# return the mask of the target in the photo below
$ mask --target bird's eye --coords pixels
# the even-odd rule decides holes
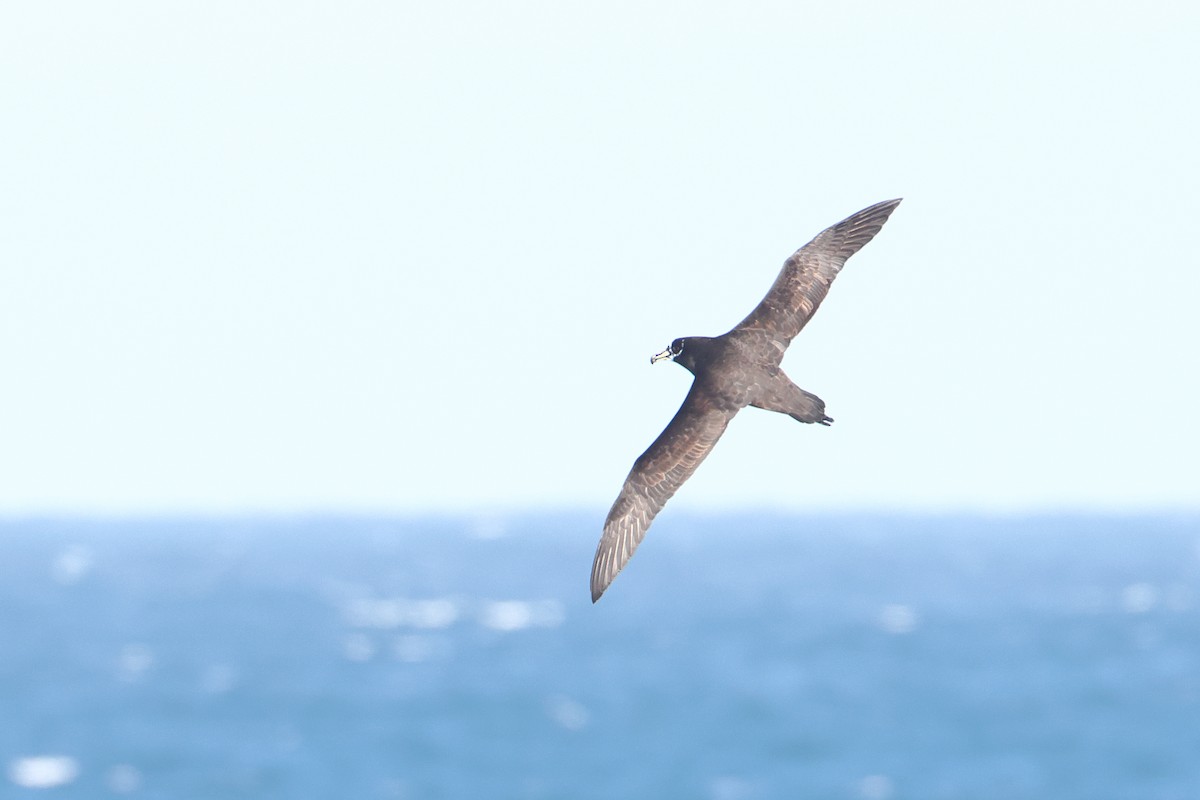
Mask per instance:
[[[683,339],[676,339],[672,344],[671,349],[673,353],[677,355],[682,352],[683,346]]]

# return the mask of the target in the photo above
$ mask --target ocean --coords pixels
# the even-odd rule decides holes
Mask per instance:
[[[0,521],[0,797],[99,798],[674,799],[843,798],[847,800],[1200,799],[1200,516],[1124,516],[662,515],[634,560],[593,607],[587,579],[603,514],[529,514],[421,518],[33,519]]]

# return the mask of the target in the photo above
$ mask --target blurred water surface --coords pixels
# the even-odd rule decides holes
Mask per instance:
[[[473,518],[296,518],[6,521],[0,524],[0,796],[183,798],[775,798],[1200,798],[1200,517],[1085,517],[663,516],[635,560],[596,607],[588,601],[587,579],[600,521],[596,515],[529,515]]]

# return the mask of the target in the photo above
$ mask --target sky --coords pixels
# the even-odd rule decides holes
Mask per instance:
[[[1021,513],[1043,510],[1147,511],[1200,509],[1200,326],[1198,270],[1200,9],[1192,3],[701,3],[451,2],[6,3],[0,15],[0,515],[289,512],[406,512],[609,507],[632,463],[674,414],[692,379],[685,369],[648,360],[676,336],[722,334],[763,296],[786,256],[827,226],[881,199],[906,198],[882,232],[849,263],[783,363],[794,382],[824,398],[836,424],[824,429],[753,409],[743,412],[670,508]]]

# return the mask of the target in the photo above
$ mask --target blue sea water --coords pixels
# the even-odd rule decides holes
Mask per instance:
[[[591,605],[586,584],[600,515],[531,515],[487,518],[373,519],[29,520],[0,522],[0,796],[72,798],[707,798],[987,799],[1200,798],[1200,517],[1077,517],[665,516],[599,605]]]

